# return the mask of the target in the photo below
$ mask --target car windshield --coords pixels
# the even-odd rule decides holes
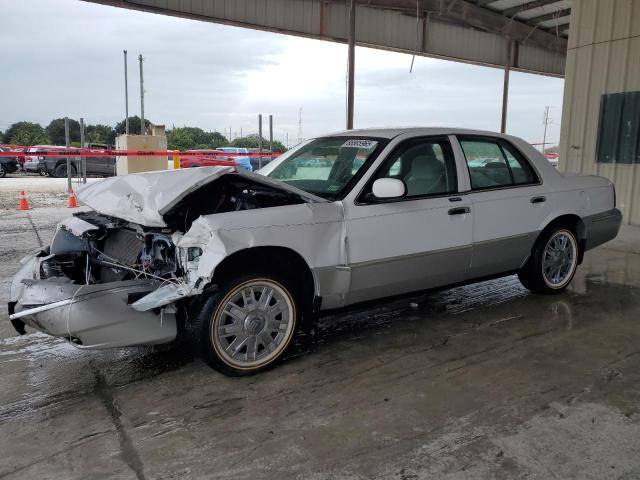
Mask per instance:
[[[351,181],[362,168],[366,161],[374,155],[380,143],[378,139],[347,137],[336,137],[315,139],[303,145],[281,161],[271,170],[266,175],[272,178],[281,181],[313,194],[331,200],[339,198]]]

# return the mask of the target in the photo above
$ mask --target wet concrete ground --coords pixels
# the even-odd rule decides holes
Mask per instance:
[[[317,340],[276,368],[262,375],[238,379],[224,377],[178,349],[132,349],[88,353],[39,333],[16,338],[7,326],[6,313],[0,309],[0,478],[291,478],[504,479],[521,478],[640,479],[640,229],[627,228],[619,239],[588,254],[568,292],[553,297],[528,294],[513,276],[322,319]],[[6,301],[8,282],[21,255],[49,239],[57,220],[70,212],[65,208],[45,208],[28,213],[0,210],[0,301]]]

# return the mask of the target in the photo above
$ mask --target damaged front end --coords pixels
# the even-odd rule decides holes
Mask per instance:
[[[226,169],[216,167],[194,171],[153,172],[111,178],[79,189],[79,199],[95,210],[78,213],[60,223],[50,245],[25,258],[11,285],[9,308],[10,319],[18,332],[23,333],[26,325],[48,334],[67,339],[82,348],[101,348],[172,342],[177,333],[176,315],[181,300],[200,294],[212,280],[214,268],[227,253],[203,221],[202,216],[305,203],[313,201],[255,176],[233,173]]]
[[[102,348],[171,342],[176,336],[176,310],[169,300],[159,307],[140,308],[136,303],[168,284],[179,284],[180,271],[170,234],[157,228],[149,229],[93,212],[83,212],[75,215],[59,225],[50,246],[25,258],[11,286],[9,309],[11,321],[18,332],[23,333],[25,324],[47,334],[68,339],[78,346],[86,348]]]

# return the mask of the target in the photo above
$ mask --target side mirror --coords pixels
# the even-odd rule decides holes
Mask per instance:
[[[375,180],[372,186],[372,193],[376,198],[381,199],[399,198],[405,195],[406,191],[404,182],[395,178],[380,178]]]

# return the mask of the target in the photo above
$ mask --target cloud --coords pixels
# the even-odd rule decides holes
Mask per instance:
[[[0,130],[21,119],[43,123],[60,116],[84,117],[86,122],[113,124],[124,117],[123,48],[129,51],[129,113],[139,114],[138,53],[144,55],[145,113],[153,122],[179,126],[190,125],[238,134],[257,131],[257,113],[274,114],[276,138],[294,143],[298,135],[298,110],[302,108],[304,138],[345,128],[346,45],[337,44],[116,8],[72,0],[26,0],[14,2],[4,0],[0,22],[2,58],[7,69],[0,78],[1,101]],[[417,56],[410,74],[411,55],[358,47],[356,51],[356,126],[403,125],[451,125],[495,130],[499,129],[502,89],[502,71]],[[513,72],[510,91],[509,131],[532,141],[541,140],[543,105],[552,105],[556,123],[550,127],[548,138],[558,139],[563,80]]]

